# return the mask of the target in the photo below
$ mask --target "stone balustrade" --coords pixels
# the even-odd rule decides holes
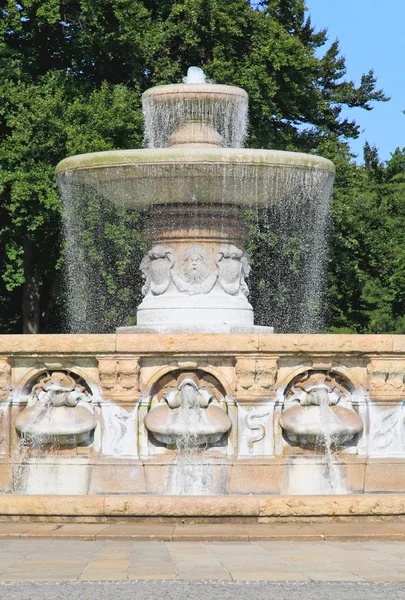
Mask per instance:
[[[118,333],[109,335],[20,335],[0,336],[0,491],[10,493],[37,494],[250,494],[277,495],[380,492],[405,492],[405,336],[375,335],[155,334]],[[232,424],[223,437],[201,448],[192,469],[200,487],[178,490],[175,478],[184,466],[178,449],[155,438],[145,426],[145,420],[150,410],[166,400],[164,392],[172,381],[181,381],[182,377],[193,378],[211,391],[207,396]],[[39,387],[43,381],[62,381],[62,375],[52,378],[53,373],[65,373],[79,387],[84,411],[89,407],[95,426],[84,438],[79,435],[52,441],[51,434],[36,443],[31,428],[28,440],[15,427],[23,412],[41,397],[46,415],[57,409],[62,414],[60,396],[47,396],[49,389]],[[339,443],[322,438],[325,423],[317,417],[320,433],[307,436],[284,431],[282,414],[297,401],[297,415],[310,408],[311,415],[324,405],[326,417],[339,409],[340,426]],[[64,418],[74,423],[76,407],[66,400],[63,409]],[[356,421],[356,428],[344,430],[345,413]],[[320,382],[327,391],[315,397],[313,390]]]

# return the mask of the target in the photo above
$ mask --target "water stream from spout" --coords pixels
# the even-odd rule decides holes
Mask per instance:
[[[320,414],[321,434],[318,445],[320,451],[323,452],[325,464],[324,467],[324,481],[325,489],[324,493],[333,494],[343,493],[343,486],[339,466],[333,451],[333,445],[334,441],[331,435],[331,419],[334,417],[330,407],[328,395],[326,395],[321,397],[319,407]]]

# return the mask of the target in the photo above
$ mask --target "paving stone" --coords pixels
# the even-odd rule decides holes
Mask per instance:
[[[168,548],[166,543],[152,542],[134,542],[132,548],[131,562],[129,570],[129,579],[134,580],[146,580],[177,579],[177,573]]]
[[[166,540],[171,540],[175,528],[175,524],[135,523],[123,524],[116,524],[107,526],[104,530],[97,535],[97,539],[138,539],[147,540],[151,539]]]
[[[200,543],[187,543],[186,545],[182,542],[173,542],[168,544],[168,548],[180,579],[197,580],[227,580],[231,579],[230,575],[217,558],[216,558],[208,551],[207,547]]]
[[[252,524],[244,524],[242,528],[247,532],[249,540],[278,540],[282,539],[289,540],[314,540],[314,541],[323,539],[322,534],[313,527],[309,525],[285,524],[265,524],[256,523]]]
[[[96,535],[104,530],[108,526],[104,524],[71,523],[62,525],[54,524],[43,524],[32,529],[24,533],[21,537],[41,537],[50,538],[55,537],[62,538],[67,537],[73,539],[85,538],[88,539],[95,539]]]
[[[340,540],[353,541],[367,541],[380,538],[387,541],[396,540],[401,541],[405,540],[405,534],[393,528],[388,527],[386,523],[333,523],[313,524],[314,528],[321,533],[326,541]]]
[[[173,540],[181,540],[185,541],[199,539],[203,541],[222,541],[226,540],[231,541],[235,540],[242,541],[248,541],[248,534],[242,525],[232,524],[220,524],[219,526],[215,524],[181,524],[176,526],[173,535]]]
[[[31,523],[0,523],[0,538],[7,537],[20,537],[20,535],[33,528]]]

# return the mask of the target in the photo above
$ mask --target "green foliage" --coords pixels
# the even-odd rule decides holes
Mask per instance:
[[[250,95],[250,146],[335,154],[343,165],[339,177],[345,186],[351,184],[346,177],[362,178],[349,163],[341,148],[345,139],[358,136],[358,125],[342,117],[343,107],[362,107],[370,111],[373,102],[385,100],[371,71],[364,75],[359,86],[345,79],[345,63],[336,41],[328,47],[326,30],[314,31],[303,0],[273,0],[258,2],[242,0],[114,0],[4,0],[0,5],[2,35],[0,39],[0,215],[2,226],[0,237],[0,326],[3,331],[20,331],[22,325],[21,302],[23,289],[28,276],[36,278],[41,298],[41,330],[55,330],[59,325],[58,312],[65,292],[59,284],[62,265],[61,242],[61,207],[54,181],[54,168],[61,158],[77,153],[142,146],[141,93],[153,85],[180,81],[189,65],[201,65],[213,81],[243,86]],[[113,227],[104,233],[115,245],[123,243],[122,256],[132,256],[140,242],[137,236],[122,237],[122,231]],[[344,209],[337,207],[336,241],[344,252],[349,252],[343,234]],[[401,185],[394,178],[401,175],[401,157],[397,156],[389,168],[395,172],[385,187]],[[104,279],[106,258],[99,257],[93,265]],[[331,285],[343,290],[338,275],[332,275]],[[347,207],[348,216],[355,220],[359,208]],[[115,312],[112,290],[107,301]],[[337,315],[339,302],[335,299],[332,315]],[[352,244],[358,239],[353,223]],[[353,267],[345,265],[345,275]]]
[[[332,206],[334,226],[329,268],[329,324],[332,331],[350,331],[360,333],[405,333],[405,149],[397,149],[385,166],[380,162],[377,151],[366,144],[365,151],[365,164],[360,166],[350,163],[339,170]]]

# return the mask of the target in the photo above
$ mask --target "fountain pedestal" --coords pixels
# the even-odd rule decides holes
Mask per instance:
[[[177,331],[214,332],[249,331],[254,327],[253,310],[247,298],[249,292],[246,281],[250,271],[248,254],[242,250],[246,239],[246,232],[240,210],[236,207],[201,204],[174,204],[155,207],[151,210],[144,232],[146,239],[152,240],[152,248],[146,254],[141,264],[141,268],[145,282],[143,289],[144,298],[137,312],[138,328],[160,332]],[[131,331],[130,327],[123,331]]]

